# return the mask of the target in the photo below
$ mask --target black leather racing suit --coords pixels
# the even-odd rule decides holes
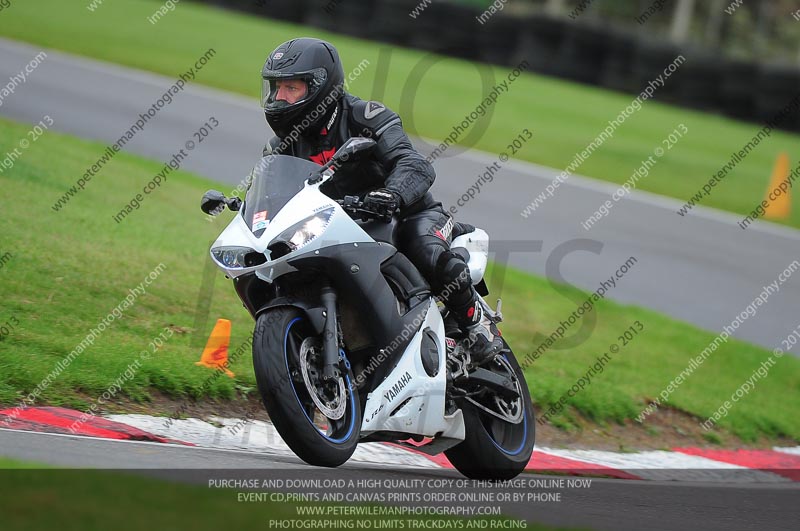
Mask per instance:
[[[272,138],[265,148],[264,154],[279,153],[310,160],[321,165],[327,162],[346,140],[355,136],[364,136],[376,140],[377,146],[369,155],[338,170],[332,179],[323,185],[322,191],[334,199],[341,199],[346,195],[357,195],[363,198],[368,192],[385,187],[400,197],[399,224],[397,236],[398,249],[406,255],[430,283],[434,293],[441,295],[462,329],[474,323],[477,295],[470,282],[467,265],[461,257],[449,250],[455,221],[433,197],[429,190],[435,179],[434,168],[413,147],[404,130],[399,116],[378,102],[362,100],[346,93],[322,123],[327,125],[317,132],[307,133],[292,139]]]

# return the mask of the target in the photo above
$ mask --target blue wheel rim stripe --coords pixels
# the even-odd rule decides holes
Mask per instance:
[[[501,446],[495,441],[493,436],[487,431],[490,439],[495,446],[501,451],[506,454],[511,456],[515,456],[521,453],[526,445],[527,439],[527,414],[523,413],[523,429],[524,429],[522,441],[520,445],[517,449],[513,450],[507,450]],[[508,363],[508,357],[504,354],[503,356]],[[525,406],[523,398],[523,407],[527,407]],[[508,366],[511,366],[510,361]]]
[[[347,440],[352,434],[355,427],[355,421],[356,415],[351,413],[351,418],[350,425],[346,434],[340,438],[332,438],[321,432],[319,432],[322,437],[333,443],[341,443]],[[287,351],[288,341],[288,336],[292,326],[297,322],[303,319],[300,317],[296,317],[288,324],[285,332],[284,343],[284,355],[287,371],[287,375],[290,374]],[[355,411],[355,401],[351,383],[349,379],[349,375],[345,375],[345,379],[349,392],[349,396],[351,411]],[[297,394],[294,384],[292,382],[291,387],[295,397],[303,413],[311,425],[316,427],[313,422],[306,412],[304,407]],[[344,356],[344,352],[340,351]]]

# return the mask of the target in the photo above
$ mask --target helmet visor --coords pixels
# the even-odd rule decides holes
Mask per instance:
[[[275,71],[266,71],[262,73],[262,84],[261,99],[262,107],[268,111],[278,111],[296,106],[300,106],[313,99],[324,85],[327,78],[327,73],[324,67],[307,72],[287,74]]]

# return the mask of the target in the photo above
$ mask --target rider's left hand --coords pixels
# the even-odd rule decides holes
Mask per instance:
[[[390,221],[392,216],[399,207],[399,196],[394,192],[385,188],[381,188],[370,192],[364,197],[363,206],[365,209],[373,212],[386,221]]]

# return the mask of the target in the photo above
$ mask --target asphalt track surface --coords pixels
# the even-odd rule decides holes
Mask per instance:
[[[519,213],[552,179],[555,171],[525,163],[508,163],[486,190],[460,210],[458,218],[486,228],[495,241],[542,241],[542,251],[511,253],[511,264],[543,275],[552,249],[578,238],[592,238],[602,243],[602,253],[576,252],[568,255],[560,265],[560,274],[572,284],[593,291],[632,254],[639,261],[608,295],[613,299],[652,308],[713,331],[722,329],[795,258],[800,258],[798,231],[759,223],[745,232],[735,227],[736,216],[697,207],[690,217],[680,218],[674,213],[680,202],[640,193],[616,205],[611,215],[588,234],[578,225],[614,191],[616,187],[574,176],[531,218],[524,220]],[[602,529],[793,529],[798,517],[796,484],[731,485],[596,479],[591,490],[571,492],[565,502],[538,508],[515,503],[506,507],[508,514],[547,524]],[[175,81],[165,77],[49,51],[47,59],[0,107],[0,115],[35,124],[47,113],[54,121],[53,129],[111,144]],[[256,101],[192,84],[174,100],[124,149],[166,162],[210,116],[214,116],[221,124],[183,165],[184,169],[235,185],[249,172],[269,134]],[[0,430],[0,455],[62,466],[139,469],[310,469],[297,459],[252,453]],[[739,337],[774,349],[797,323],[800,278],[798,274],[735,333]],[[436,160],[438,177],[434,191],[446,206],[453,205],[465,189],[475,182],[485,166],[495,161],[495,155],[473,152]],[[0,39],[0,81],[12,76],[40,50],[34,47]],[[399,470],[347,465],[329,474],[379,478],[454,476],[453,471]],[[113,181],[113,167],[88,186],[109,186]],[[78,197],[66,208],[92,208]],[[51,211],[49,200],[31,208]]]
[[[638,191],[615,205],[610,214],[588,232],[579,225],[613,194],[616,186],[574,175],[527,220],[519,213],[555,178],[556,170],[511,160],[456,214],[456,218],[485,228],[499,248],[510,249],[509,264],[593,291],[633,255],[638,261],[606,296],[614,300],[650,308],[717,333],[732,322],[794,259],[800,259],[800,231],[758,221],[744,232],[736,225],[739,216],[697,206],[688,217],[679,217],[675,212],[682,202]],[[176,81],[170,78],[47,50],[47,57],[0,107],[0,115],[23,122],[38,123],[46,113],[54,120],[53,129],[111,144]],[[157,160],[168,161],[212,115],[221,123],[183,162],[181,168],[230,184],[225,193],[241,182],[260,156],[264,144],[271,135],[257,101],[191,83],[168,104],[123,149]],[[737,329],[734,336],[773,350],[800,322],[800,277],[798,273]],[[432,190],[447,208],[454,205],[491,163],[497,162],[497,155],[473,151],[453,155],[461,148],[453,148],[435,161],[437,180]],[[41,49],[34,46],[0,39],[0,82],[19,72]],[[113,161],[87,186],[113,186]],[[93,208],[78,196],[65,208]],[[50,208],[52,197],[31,208],[54,214]],[[168,182],[155,193],[171,193]],[[570,251],[559,261],[557,248]],[[416,146],[427,153],[422,140],[416,139]],[[523,124],[540,136],[534,124]]]
[[[594,477],[589,488],[563,490],[561,502],[533,503],[504,503],[501,508],[504,515],[559,527],[578,527],[602,530],[683,530],[728,531],[762,529],[777,530],[794,529],[800,513],[797,502],[800,486],[796,483],[739,485],[599,479]],[[239,451],[192,448],[176,445],[131,441],[116,441],[65,435],[33,433],[0,429],[0,455],[59,466],[90,469],[97,468],[134,471],[159,477],[204,483],[212,476],[235,477],[247,477],[247,470],[263,473],[259,477],[273,477],[267,471],[279,472],[290,471],[298,477],[309,472],[322,479],[391,479],[462,478],[456,472],[414,469],[387,470],[381,467],[345,465],[334,470],[313,468],[295,459],[277,455],[263,455]],[[534,476],[548,479],[553,476]]]

